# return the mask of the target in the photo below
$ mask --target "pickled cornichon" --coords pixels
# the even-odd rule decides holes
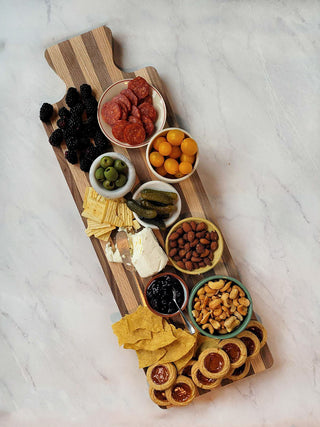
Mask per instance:
[[[139,217],[139,218],[146,219],[151,219],[156,218],[157,214],[157,211],[153,209],[149,209],[145,208],[137,202],[134,200],[128,200],[127,203],[128,208],[132,211],[136,213]]]
[[[171,204],[163,206],[156,205],[151,202],[147,200],[143,200],[140,202],[143,207],[156,210],[158,214],[170,214],[176,210],[176,209],[175,205]]]
[[[178,196],[175,192],[169,192],[150,189],[145,189],[141,191],[140,195],[142,199],[146,200],[159,202],[164,204],[167,205],[174,203],[176,203]]]

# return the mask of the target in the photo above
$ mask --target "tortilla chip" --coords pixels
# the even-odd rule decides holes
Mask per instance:
[[[172,324],[173,332],[176,338],[176,340],[166,347],[167,352],[160,360],[161,363],[174,362],[180,359],[188,353],[196,343],[196,338],[192,335],[185,331],[181,329],[176,329]]]
[[[164,348],[160,348],[160,349],[154,351],[150,351],[142,349],[136,351],[137,357],[138,355],[139,364],[139,368],[144,368],[153,365],[153,364],[158,362],[158,360],[162,358],[165,353],[166,352]]]
[[[143,329],[147,329],[153,332],[159,332],[164,330],[162,319],[161,317],[156,315],[150,311],[147,307],[143,306],[139,306],[135,312],[129,315],[127,315],[128,319],[128,324],[129,332],[139,328]]]
[[[188,363],[193,357],[196,349],[196,345],[192,345],[194,346],[183,356],[179,359],[174,362],[176,366],[178,372],[185,367]]]

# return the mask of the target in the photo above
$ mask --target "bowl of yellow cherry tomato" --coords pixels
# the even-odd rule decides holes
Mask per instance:
[[[148,144],[146,152],[146,157],[148,166],[152,173],[160,180],[170,183],[175,183],[180,182],[190,177],[197,168],[199,161],[198,145],[188,132],[179,128],[167,128],[159,132],[152,137]]]

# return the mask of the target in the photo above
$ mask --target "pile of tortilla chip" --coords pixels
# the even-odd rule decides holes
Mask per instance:
[[[192,358],[196,349],[197,337],[185,331],[170,324],[163,318],[152,313],[147,307],[139,306],[135,312],[125,316],[119,321],[112,325],[113,331],[118,338],[119,346],[123,345],[127,349],[135,349],[139,360],[139,367],[144,368],[156,363],[174,362],[179,372]]]
[[[87,225],[86,233],[89,237],[93,235],[101,240],[108,241],[113,230],[117,227],[126,227],[131,228],[134,224],[132,211],[127,206],[124,199],[108,199],[100,195],[91,187],[87,187],[85,193],[83,204],[83,209],[82,216],[87,218]]]

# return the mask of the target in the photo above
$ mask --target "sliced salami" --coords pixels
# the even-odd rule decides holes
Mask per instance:
[[[151,104],[152,106],[153,102],[152,98],[149,94],[148,96],[141,100],[140,103],[140,104],[145,103]]]
[[[140,120],[141,120],[141,114],[139,108],[133,105],[132,107],[131,114],[132,115],[136,117]]]
[[[120,92],[120,93],[127,97],[130,100],[131,104],[137,106],[138,102],[138,98],[137,97],[132,90],[128,89],[125,89]]]
[[[142,99],[149,95],[150,86],[149,85],[145,79],[139,76],[129,82],[128,87],[129,89],[133,91],[136,96],[139,98],[137,99]]]
[[[101,112],[102,117],[105,122],[111,126],[112,126],[120,119],[122,115],[122,110],[118,103],[112,102],[108,102],[103,105]]]
[[[124,129],[124,141],[130,144],[131,145],[136,145],[141,143],[145,140],[146,134],[144,127],[137,123],[129,123]]]
[[[122,102],[118,100],[119,101],[115,101],[120,107],[122,111],[121,120],[126,120],[128,116],[128,110],[126,105]]]
[[[128,127],[128,121],[124,120],[119,120],[113,125],[112,129],[112,133],[114,137],[118,140],[122,142],[124,142],[124,130],[127,125]]]
[[[120,93],[120,94],[114,97],[113,97],[112,101],[114,102],[118,102],[119,101],[126,105],[128,112],[132,111],[131,110],[131,103],[129,99],[124,95]]]
[[[135,116],[131,115],[128,117],[128,121],[131,123],[137,123],[143,126],[143,125],[142,121]]]
[[[149,117],[154,123],[157,117],[157,113],[154,107],[150,104],[146,102],[145,102],[140,105],[139,105],[138,109],[139,109],[142,115],[145,115]]]
[[[147,136],[151,136],[154,131],[154,124],[151,119],[147,116],[143,114],[142,115],[142,120],[146,133]]]

